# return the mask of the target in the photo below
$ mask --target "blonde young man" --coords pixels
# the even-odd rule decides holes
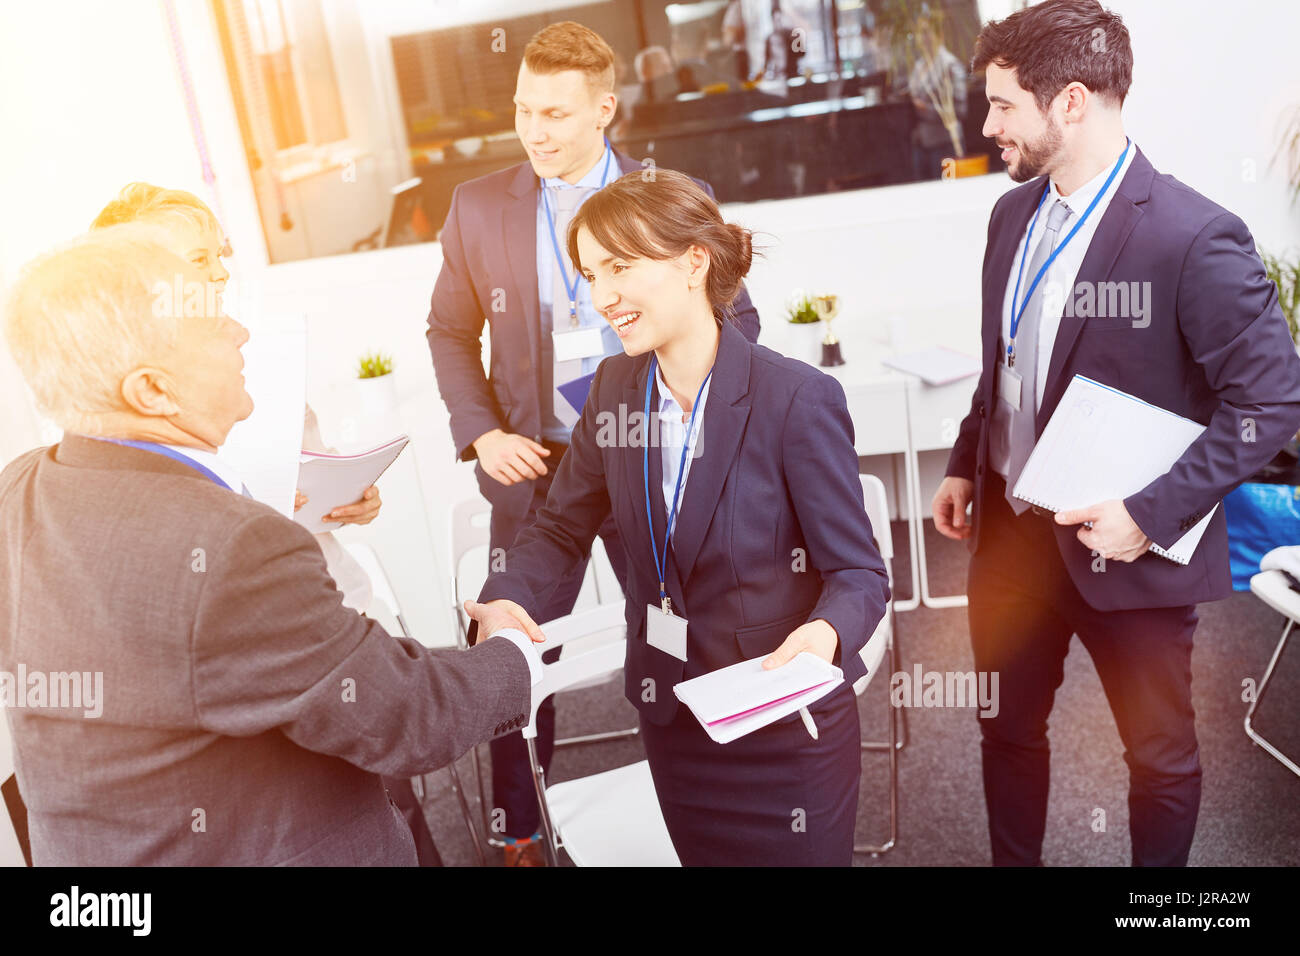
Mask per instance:
[[[591,305],[588,286],[564,253],[566,229],[584,198],[642,165],[610,147],[604,132],[616,117],[614,53],[602,37],[576,22],[559,22],[542,29],[527,45],[518,74],[515,98],[517,131],[528,161],[458,186],[442,232],[443,264],[432,295],[427,335],[441,394],[448,408],[457,460],[474,461],[479,488],[492,505],[491,554],[501,555],[534,520],[566,449],[596,367],[605,356],[622,352],[617,335]],[[539,865],[538,810],[522,737],[516,734],[492,745],[494,806],[505,811],[506,865]],[[571,611],[585,573],[585,562],[557,584],[538,620],[551,620]],[[734,302],[735,322],[750,341],[757,341],[760,320],[744,288]],[[554,731],[554,708],[548,700],[538,712],[538,741],[543,767],[549,767]],[[599,531],[620,584],[626,582],[626,558],[611,519]],[[484,374],[481,336],[486,322],[491,340],[491,368]]]

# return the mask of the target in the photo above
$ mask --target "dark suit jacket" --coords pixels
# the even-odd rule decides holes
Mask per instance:
[[[505,558],[506,571],[489,576],[478,600],[511,599],[534,615],[550,585],[584,558],[603,517],[611,511],[628,556],[626,694],[651,722],[668,724],[678,707],[672,688],[677,682],[773,651],[799,624],[823,618],[839,632],[840,662],[850,683],[865,672],[858,654],[882,618],[889,596],[887,577],[864,508],[851,422],[840,383],[814,368],[751,343],[733,326],[723,325],[696,451],[682,495],[665,585],[677,613],[688,619],[688,663],[646,644],[646,605],[659,606],[659,589],[647,524],[642,446],[631,428],[624,437],[618,423],[641,417],[650,356],[610,356],[600,363],[590,396],[536,523],[521,533]],[[650,504],[661,549],[665,522],[656,397],[651,404]]]
[[[430,651],[412,640],[391,637],[376,623],[344,607],[312,534],[264,505],[226,490],[184,465],[155,453],[70,435],[61,444],[21,455],[0,474],[0,670],[103,672],[103,716],[87,719],[81,709],[6,709],[15,747],[17,777],[28,807],[32,851],[36,865],[416,864],[409,828],[387,797],[379,775],[405,777],[442,767],[477,742],[522,726],[531,700],[528,667],[518,649],[499,639],[471,651]]]
[[[1052,354],[1037,425],[1042,432],[1073,375],[1081,374],[1208,426],[1169,471],[1124,501],[1133,520],[1156,543],[1167,548],[1234,488],[1271,459],[1300,427],[1300,362],[1278,304],[1276,286],[1267,278],[1250,234],[1240,219],[1168,175],[1158,174],[1139,150],[1099,224],[1075,283],[1150,282],[1150,325],[1136,328],[1132,316],[1063,316]],[[1221,507],[1212,519],[1188,567],[1148,553],[1133,563],[1107,562],[1104,574],[1091,571],[1092,553],[1077,540],[1075,527],[1055,526],[1060,551],[1079,593],[1099,610],[1186,605],[1225,597],[1231,592],[1225,518]],[[1005,288],[1026,226],[1042,195],[1046,180],[1042,176],[1002,196],[991,215],[983,272],[983,372],[948,463],[947,473],[976,481],[972,551],[979,546],[979,507],[987,468],[988,428],[995,402]]]
[[[539,180],[528,162],[458,185],[441,236],[443,263],[432,296],[427,335],[441,395],[447,406],[458,459],[474,460],[473,441],[495,427],[541,440],[541,414],[537,373],[541,352],[541,328],[536,259],[536,222]],[[530,480],[506,486],[487,476],[476,462],[475,471],[481,491],[494,507],[522,519],[534,493]],[[744,287],[733,304],[736,322],[750,341],[758,341],[759,317]],[[485,317],[489,326],[491,346],[491,375],[484,375],[481,338]],[[621,174],[642,169],[636,160],[615,152]],[[712,187],[700,180],[694,180],[712,197]]]

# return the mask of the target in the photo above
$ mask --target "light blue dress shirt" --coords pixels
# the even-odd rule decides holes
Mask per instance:
[[[566,296],[564,289],[553,290],[555,256],[546,206],[539,191],[537,203],[536,232],[536,263],[542,335],[550,335],[553,327],[552,312],[555,295]],[[617,334],[592,305],[589,283],[579,275],[577,294],[577,307],[580,326],[601,326],[604,355],[588,357],[582,360],[582,375],[592,373],[604,356],[622,353],[622,346]],[[602,187],[602,177],[608,161],[608,182],[612,182],[623,173],[608,144],[591,170],[576,184],[571,184],[559,177],[541,179],[542,189],[566,189],[579,187],[597,189]],[[564,266],[572,280],[574,276],[574,266],[568,258],[565,235],[557,230],[556,236],[564,259]],[[547,435],[548,438],[567,440],[567,435]]]
[[[659,434],[662,469],[662,490],[665,506],[665,516],[671,512],[676,487],[678,470],[682,463],[682,447],[687,438],[690,415],[683,410],[664,382],[660,367],[656,363],[656,382],[659,393]],[[678,503],[679,517],[692,462],[696,453],[711,381],[711,377],[704,385],[699,396],[689,448],[685,460],[681,494]],[[674,539],[678,525],[674,521],[673,534]],[[683,414],[688,420],[683,422]]]

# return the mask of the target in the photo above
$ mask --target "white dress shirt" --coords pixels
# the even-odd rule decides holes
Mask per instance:
[[[246,487],[236,469],[228,463],[221,459],[218,454],[205,450],[187,446],[172,444],[160,443],[161,445],[189,458],[207,468],[217,475],[227,486],[237,494],[244,494]]]
[[[659,436],[662,467],[662,491],[666,515],[671,513],[679,466],[682,461],[682,447],[687,438],[686,433],[689,427],[690,414],[684,412],[663,380],[660,366],[656,362],[656,381],[659,392]],[[703,383],[695,412],[694,428],[688,445],[692,450],[687,452],[682,478],[682,489],[678,504],[679,514],[694,453],[703,421],[704,411],[712,378]],[[677,529],[674,521],[673,536]]]
[[[1071,298],[1077,275],[1095,233],[1137,152],[1136,144],[1131,144],[1118,174],[1080,230],[1052,263],[1042,279],[1043,292],[1037,302],[1050,306],[1041,315],[1038,336],[1035,407],[1041,407],[1053,349],[1066,299]],[[1061,196],[1055,182],[1050,182],[1049,195],[1025,229],[1017,245],[1006,288],[1002,313],[1002,349],[998,359],[1002,361],[1010,334],[1012,315],[1012,300],[1023,254],[1026,271],[1020,283],[1020,297],[1015,306],[1019,308],[1033,279],[1028,273],[1028,265],[1034,255],[1034,249],[1024,250],[1025,240],[1032,225],[1035,247],[1045,234],[1046,213],[1058,199],[1073,212],[1062,226],[1058,245],[1078,223],[1094,197],[1099,193],[1119,157],[1117,153],[1096,176],[1067,197]],[[1021,322],[1030,320],[1027,311]]]

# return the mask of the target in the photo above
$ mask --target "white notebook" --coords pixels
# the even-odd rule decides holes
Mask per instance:
[[[818,700],[843,683],[842,671],[814,654],[803,652],[783,666],[765,672],[761,665],[768,655],[741,662],[674,685],[674,693],[691,711],[712,739],[719,743],[726,743],[759,729]]]
[[[1128,394],[1080,375],[1074,376],[1035,446],[1013,490],[1014,497],[1054,512],[1090,506],[1106,500],[1122,499],[1145,488],[1154,479],[1166,473],[1206,427]],[[1182,565],[1187,565],[1217,506],[1167,550],[1153,544],[1149,551]]]
[[[323,522],[320,518],[335,508],[356,502],[393,462],[410,440],[403,435],[371,450],[352,455],[340,455],[301,451],[297,489],[308,497],[308,501],[294,516],[294,520],[313,533],[332,531],[342,526],[340,521]]]

